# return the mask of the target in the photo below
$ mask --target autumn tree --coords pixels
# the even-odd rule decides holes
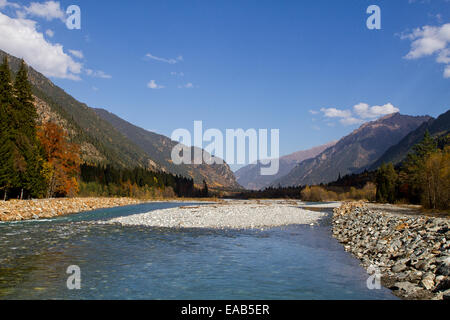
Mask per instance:
[[[81,162],[79,146],[68,141],[67,134],[61,127],[54,123],[49,122],[44,124],[38,128],[38,136],[44,151],[46,162],[44,166],[44,171],[48,186],[47,193],[47,197],[60,196],[74,196],[78,191],[78,183],[77,179],[79,175]]]
[[[423,176],[425,182],[423,186],[422,202],[425,207],[432,209],[448,209],[450,201],[450,147],[447,147],[443,150],[439,150],[430,154],[425,160]]]

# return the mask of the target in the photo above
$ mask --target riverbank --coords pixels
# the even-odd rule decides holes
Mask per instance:
[[[326,214],[307,210],[300,208],[296,201],[229,201],[199,206],[191,206],[159,210],[146,213],[117,218],[102,222],[104,224],[117,224],[125,226],[139,226],[173,228],[195,228],[218,229],[261,229],[270,227],[283,226],[297,224],[315,224],[320,219],[326,216]]]
[[[350,252],[358,258],[367,270],[371,265],[377,267],[382,275],[381,281],[384,286],[392,290],[395,295],[404,299],[450,299],[450,220],[445,218],[411,215],[406,209],[404,215],[399,207],[391,213],[388,206],[381,208],[374,205],[359,203],[346,203],[334,210],[333,225],[333,234],[344,246],[346,251]]]
[[[71,214],[100,209],[116,207],[144,203],[141,200],[129,198],[63,198],[59,199],[20,200],[0,201],[0,222],[6,222],[39,219],[46,219]]]
[[[126,206],[152,202],[173,202],[177,203],[188,202],[214,202],[218,201],[217,199],[189,198],[154,199],[145,200],[125,197],[118,198],[96,197],[91,197],[87,198],[59,198],[49,199],[27,200],[20,200],[0,201],[0,222],[8,222],[30,220],[46,219],[73,214],[101,209]]]

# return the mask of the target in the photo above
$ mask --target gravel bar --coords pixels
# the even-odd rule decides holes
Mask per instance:
[[[319,220],[327,215],[326,213],[307,211],[291,201],[226,201],[228,202],[207,205],[182,207],[153,211],[146,213],[117,218],[101,222],[103,224],[117,224],[125,226],[141,226],[171,228],[196,228],[219,229],[257,229],[298,224],[316,224]]]

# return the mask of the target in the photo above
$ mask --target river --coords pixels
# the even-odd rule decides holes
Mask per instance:
[[[100,210],[48,220],[0,224],[0,299],[208,299],[396,299],[388,289],[368,290],[366,283],[368,275],[355,259],[331,236],[331,219],[323,219],[318,226],[297,225],[260,230],[185,230],[119,226],[94,224],[99,220],[189,204],[169,203],[150,203],[139,205]],[[66,283],[68,278],[67,267],[77,265],[81,271],[81,290],[68,290]]]

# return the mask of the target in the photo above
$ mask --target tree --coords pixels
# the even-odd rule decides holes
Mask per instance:
[[[203,180],[203,188],[201,192],[201,196],[205,198],[209,197],[209,193],[208,186],[205,180]]]
[[[392,163],[387,164],[387,165],[383,163],[380,167],[377,172],[376,179],[377,190],[376,197],[376,201],[382,203],[388,202],[393,203],[396,198],[396,188],[398,176]]]
[[[78,191],[78,183],[77,179],[79,175],[81,160],[79,155],[80,151],[78,145],[71,143],[67,141],[67,135],[63,129],[56,124],[50,122],[44,124],[38,128],[38,136],[41,144],[44,150],[45,158],[47,162],[45,166],[46,170],[47,184],[47,197],[52,197],[56,195],[61,196],[74,196]]]
[[[0,187],[4,193],[4,200],[6,200],[8,195],[8,191],[16,186],[18,178],[16,170],[21,164],[18,158],[18,151],[14,142],[15,130],[14,126],[15,122],[13,111],[13,105],[14,101],[9,64],[6,56],[0,66]]]
[[[22,158],[26,162],[25,169],[20,175],[21,199],[25,188],[33,197],[38,197],[43,195],[45,188],[45,181],[42,173],[43,169],[43,151],[38,140],[36,131],[37,119],[37,113],[34,102],[31,86],[28,80],[28,68],[22,59],[21,64],[14,83],[14,107],[15,119],[17,120],[16,127],[16,142]]]
[[[401,183],[404,187],[405,191],[410,202],[418,203],[422,201],[424,188],[427,183],[425,174],[426,159],[432,154],[438,151],[436,140],[432,138],[427,130],[422,141],[413,147],[413,151],[408,155],[402,167],[402,171],[400,175],[401,179]]]
[[[432,209],[448,209],[450,200],[450,147],[446,147],[443,151],[439,150],[431,154],[426,158],[423,172],[425,183],[423,186],[423,193],[422,202],[425,207]]]

